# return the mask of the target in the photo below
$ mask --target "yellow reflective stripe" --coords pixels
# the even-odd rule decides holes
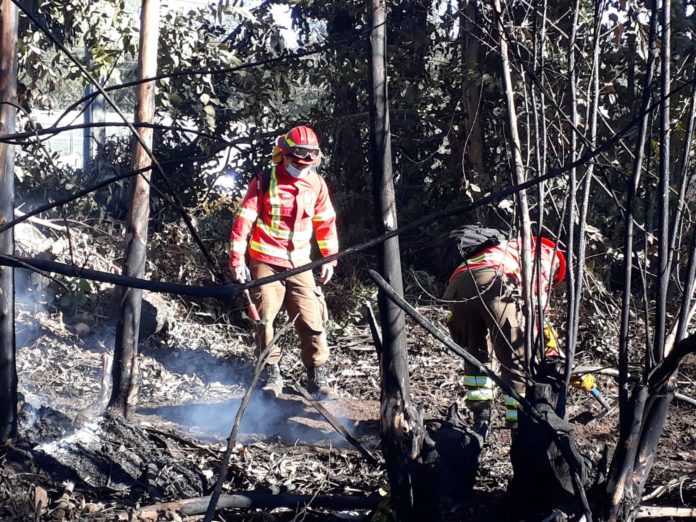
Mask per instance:
[[[490,401],[494,400],[495,396],[495,390],[486,388],[479,388],[477,389],[473,389],[467,390],[466,395],[466,400],[471,401]]]
[[[255,251],[275,257],[285,259],[289,259],[289,251],[267,245],[264,245],[256,241],[251,240],[250,244],[250,248]]]
[[[468,264],[472,264],[481,262],[485,260],[487,256],[484,254],[482,254],[477,256],[468,258],[459,266],[465,266]]]
[[[258,213],[256,210],[243,207],[241,207],[238,212],[238,216],[253,222],[257,219]]]
[[[468,387],[477,387],[494,388],[494,382],[485,375],[465,375],[463,378],[463,384]]]
[[[267,235],[276,239],[291,240],[291,239],[297,242],[309,241],[312,236],[312,229],[291,231],[277,228],[267,225],[261,220],[259,219],[255,225]]]
[[[317,240],[317,243],[320,249],[321,250],[338,251],[338,240],[332,239],[329,239],[325,240]]]
[[[335,209],[331,208],[329,209],[328,209],[323,212],[317,213],[312,217],[312,221],[315,222],[322,222],[328,220],[328,219],[336,217]]]
[[[242,252],[242,253],[246,251],[247,243],[246,241],[233,241],[230,246],[230,250],[233,252]]]
[[[479,264],[484,263],[491,267],[496,266],[500,266],[503,273],[514,274],[520,276],[520,270],[519,261],[507,250],[501,250],[501,247],[495,247],[491,250],[485,251],[475,256],[469,258],[459,265],[461,267],[475,267]]]
[[[516,408],[519,406],[519,402],[515,399],[514,398],[509,396],[505,396],[504,403],[506,407],[512,407]]]
[[[291,235],[291,231],[279,229],[266,225],[263,221],[259,219],[255,225],[267,235],[279,239],[290,239]]]
[[[277,258],[291,260],[310,256],[311,247],[300,248],[292,251],[263,244],[252,240],[249,247],[253,250]]]
[[[506,408],[505,419],[507,421],[516,422],[518,419],[518,414],[519,402],[514,398],[509,396],[505,396],[504,403]]]
[[[271,221],[271,227],[275,229],[279,229],[281,220],[280,221],[281,211],[281,202],[276,174],[275,165],[271,172],[271,177],[269,187],[269,196],[271,208],[270,207]]]

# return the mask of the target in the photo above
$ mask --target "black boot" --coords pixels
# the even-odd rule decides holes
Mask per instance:
[[[483,442],[486,442],[490,430],[491,420],[491,407],[492,405],[490,401],[467,401],[467,405],[473,414],[473,424],[472,428],[481,438]]]
[[[316,398],[320,400],[332,400],[337,398],[335,391],[329,384],[325,365],[307,368],[307,390]]]
[[[282,375],[278,364],[268,364],[266,367],[266,382],[262,389],[262,392],[270,394],[277,398],[282,394],[284,384]]]

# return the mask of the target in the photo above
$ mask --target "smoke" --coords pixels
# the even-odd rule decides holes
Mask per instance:
[[[284,395],[282,399],[275,399],[255,391],[244,413],[238,432],[238,440],[272,439],[286,444],[331,442],[334,446],[343,440],[313,407],[307,404],[298,396]],[[211,440],[222,441],[229,436],[241,404],[240,397],[226,401],[208,404],[198,403],[139,410],[139,413],[151,414],[178,425],[179,429],[191,435]]]
[[[18,348],[32,344],[40,334],[40,329],[37,317],[42,314],[46,314],[49,306],[53,300],[53,296],[46,283],[46,278],[34,272],[22,269],[15,269],[15,274],[15,301],[16,341]]]

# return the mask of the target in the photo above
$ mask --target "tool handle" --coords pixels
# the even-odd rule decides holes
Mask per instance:
[[[598,388],[594,388],[591,392],[591,394],[606,410],[610,410],[611,407],[605,399],[600,393]]]
[[[251,297],[249,290],[245,288],[244,294],[248,304],[248,310],[249,314],[254,322],[260,322],[260,315],[256,306]],[[252,281],[251,273],[248,267],[245,265],[245,283]]]
[[[248,304],[248,311],[251,317],[254,322],[260,322],[260,315],[257,308],[250,295],[248,290],[244,291]]]

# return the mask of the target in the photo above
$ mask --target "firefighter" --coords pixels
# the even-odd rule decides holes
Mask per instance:
[[[264,175],[256,176],[251,182],[232,226],[230,253],[230,265],[234,280],[244,282],[247,276],[246,255],[253,280],[275,275],[310,262],[311,239],[314,234],[321,256],[325,257],[339,252],[335,221],[336,217],[325,181],[315,172],[322,158],[317,136],[308,126],[297,126],[277,138],[273,152],[273,165],[266,183],[261,182]],[[258,305],[262,323],[260,330],[260,346],[266,348],[273,337],[275,318],[284,304],[291,319],[296,317],[295,326],[300,341],[301,359],[306,369],[308,391],[319,398],[330,399],[335,397],[335,391],[329,384],[326,368],[329,352],[324,325],[326,318],[326,307],[321,288],[316,285],[312,271],[306,271],[285,279],[264,285],[254,290],[253,298]],[[283,379],[279,365],[281,350],[273,346],[267,360],[264,390],[278,397],[282,393]],[[323,286],[333,277],[336,260],[321,265],[320,281]]]
[[[443,298],[449,302],[450,314],[446,322],[452,338],[485,366],[498,374],[520,396],[525,395],[525,355],[521,308],[521,241],[515,240],[502,240],[499,244],[480,250],[460,264],[451,276]],[[533,284],[535,299],[541,298],[542,306],[546,307],[550,287],[561,282],[565,275],[565,256],[550,239],[543,237],[539,240],[536,236],[532,242],[532,253],[540,252],[540,263],[534,263]],[[494,382],[485,375],[481,375],[475,366],[465,362],[464,386],[467,390],[465,404],[473,412],[475,429],[485,440],[490,424],[491,406],[495,396]],[[512,429],[516,429],[519,403],[513,397],[505,396],[506,426]]]

